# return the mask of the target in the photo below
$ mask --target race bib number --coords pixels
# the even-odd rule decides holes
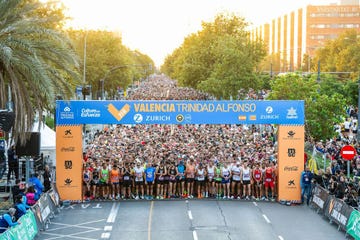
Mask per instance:
[[[240,181],[240,176],[238,175],[233,175],[233,180],[238,181]]]
[[[124,180],[126,181],[131,179],[130,178],[129,176],[124,176]]]

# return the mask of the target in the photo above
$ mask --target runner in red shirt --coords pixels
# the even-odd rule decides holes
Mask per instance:
[[[252,173],[254,184],[254,193],[256,200],[259,200],[262,195],[263,195],[262,190],[263,180],[263,176],[262,172],[260,168],[260,164],[258,163],[256,163],[255,168],[253,171],[253,175]]]
[[[271,188],[272,196],[274,193],[274,189],[275,183],[274,185],[275,177],[275,171],[274,171],[272,166],[267,166],[266,170],[265,171],[264,178],[265,196],[262,200],[264,200],[268,201],[269,199],[269,187]]]

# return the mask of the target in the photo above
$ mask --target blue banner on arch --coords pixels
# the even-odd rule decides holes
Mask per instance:
[[[90,124],[271,124],[294,125],[304,125],[304,101],[285,100],[267,101],[143,101],[139,100],[135,101],[56,101],[56,124],[61,125]]]

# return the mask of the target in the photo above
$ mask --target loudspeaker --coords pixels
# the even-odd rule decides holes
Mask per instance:
[[[41,137],[40,132],[30,132],[25,134],[27,135],[27,136],[25,145],[20,145],[20,143],[17,143],[16,148],[16,154],[19,156],[31,156],[35,157],[40,155],[40,144],[41,146],[40,137]]]
[[[13,112],[4,111],[0,111],[0,129],[1,129],[6,132],[9,132],[13,126],[14,124],[15,117],[15,113]]]

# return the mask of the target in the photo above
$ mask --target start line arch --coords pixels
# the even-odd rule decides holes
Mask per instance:
[[[300,177],[304,167],[304,101],[290,101],[285,100],[275,101],[173,101],[169,100],[157,101],[103,101],[56,101],[56,185],[62,200],[82,200],[82,124],[89,124],[275,124],[279,125],[277,138],[278,142],[278,200],[297,201],[301,199]]]

